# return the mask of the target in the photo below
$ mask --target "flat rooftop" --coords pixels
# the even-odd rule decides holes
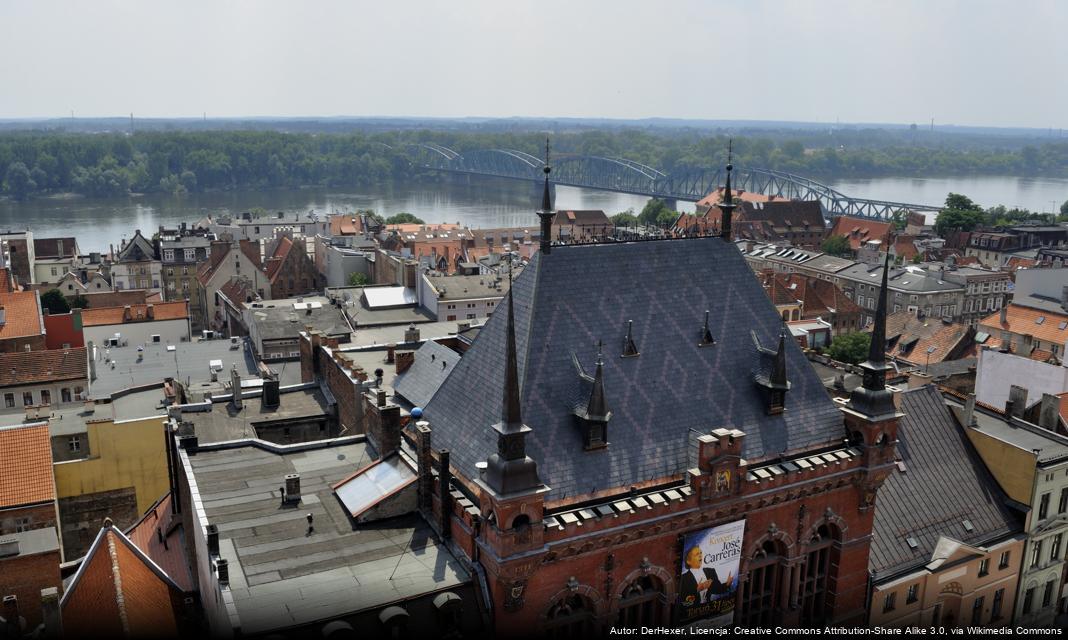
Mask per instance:
[[[251,307],[245,310],[246,317],[255,324],[261,340],[287,339],[294,338],[308,326],[332,336],[349,334],[351,330],[345,315],[325,298],[318,296],[305,298],[303,302],[275,301],[266,301],[254,303]]]
[[[404,337],[407,325],[388,326],[357,329],[354,333],[352,342],[344,347],[383,346],[393,343],[400,344],[405,342]],[[415,325],[420,333],[420,340],[435,338],[442,338],[458,334],[458,321],[447,321],[445,322],[432,322]],[[470,324],[483,321],[484,319],[464,321]]]
[[[1016,419],[1009,423],[1006,418],[997,416],[977,407],[973,413],[977,429],[1026,451],[1035,451],[1039,464],[1044,464],[1068,458],[1068,438],[1029,423]],[[956,398],[946,397],[947,404],[958,409],[962,409],[962,403]],[[959,421],[961,413],[955,411]]]
[[[230,367],[236,363],[243,378],[260,376],[246,337],[240,340],[240,349],[230,349],[230,340],[204,340],[167,345],[162,343],[145,345],[143,353],[138,351],[136,346],[105,348],[99,345],[95,346],[93,358],[95,362],[97,378],[90,383],[90,397],[94,399],[107,398],[117,391],[136,386],[163,382],[166,377],[177,378],[189,386],[210,381],[209,363],[213,360],[222,360],[224,369],[218,377],[228,380]]]
[[[219,527],[220,553],[229,563],[230,586],[242,633],[248,635],[298,626],[373,608],[469,583],[471,577],[453,555],[438,541],[427,524],[416,514],[368,524],[355,525],[330,487],[373,461],[362,442],[283,454],[273,453],[251,446],[217,450],[203,450],[188,458],[208,521]],[[289,472],[301,474],[302,501],[297,508],[283,507],[278,489]],[[309,533],[306,516],[310,512],[314,517],[314,530]]]
[[[413,300],[400,306],[389,306],[373,308],[369,305],[365,292],[372,292],[383,287],[343,287],[326,290],[331,299],[340,300],[343,310],[356,330],[365,327],[415,323],[420,324],[434,321],[435,317],[432,313],[421,307]],[[397,287],[385,287],[391,289],[397,289]]]
[[[199,444],[253,438],[257,438],[256,425],[280,421],[329,416],[329,407],[326,399],[318,388],[290,389],[282,387],[280,395],[280,406],[272,409],[264,409],[260,395],[243,398],[241,410],[235,410],[229,399],[213,402],[209,411],[182,410],[182,420],[193,423]]]

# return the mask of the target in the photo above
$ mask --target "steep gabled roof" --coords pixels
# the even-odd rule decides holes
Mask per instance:
[[[61,600],[61,607],[65,627],[89,636],[108,637],[177,636],[178,625],[173,606],[181,594],[181,588],[154,562],[107,520],[75,574]]]
[[[856,251],[866,242],[870,240],[877,240],[885,242],[892,227],[892,223],[865,218],[856,218],[844,216],[836,218],[828,236],[841,236],[846,237],[852,250]]]
[[[123,244],[118,254],[117,259],[118,262],[152,260],[156,259],[156,255],[155,248],[152,243],[143,236],[138,229],[132,238]]]
[[[4,311],[4,319],[0,327],[0,340],[14,338],[25,337],[44,334],[44,329],[38,291],[21,291],[8,293],[0,293],[0,306]]]
[[[1022,530],[1020,518],[1007,507],[1007,498],[957,423],[935,386],[928,385],[901,393],[900,409],[904,414],[898,429],[898,455],[901,462],[878,491],[869,566],[879,580],[918,568],[928,563],[941,538],[946,537],[971,545],[985,545]]]
[[[293,241],[289,238],[283,235],[279,240],[273,253],[267,261],[265,271],[269,281],[273,284],[274,283],[293,247]]]
[[[0,428],[0,498],[0,509],[55,500],[56,493],[52,469],[52,459],[48,424],[6,427]]]
[[[743,373],[752,370],[759,357],[749,331],[754,331],[763,344],[776,344],[782,321],[738,249],[718,238],[685,239],[553,247],[550,257],[539,253],[513,282],[520,385],[524,422],[532,428],[525,451],[537,462],[539,476],[551,489],[550,500],[682,474],[691,464],[691,436],[721,427],[739,428],[746,433],[744,456],[751,461],[841,442],[845,432],[841,415],[796,344],[786,341],[787,371],[791,387],[783,414],[769,417],[758,387]],[[455,466],[468,476],[497,449],[490,426],[500,421],[507,317],[504,300],[427,406],[424,414],[434,429],[435,445],[451,449]],[[569,403],[580,380],[573,359],[592,369],[599,340],[604,340],[604,385],[613,413],[606,449],[586,452]],[[633,320],[633,336],[640,356],[620,357],[628,320]],[[715,344],[699,347],[706,309]]]
[[[172,495],[168,493],[149,509],[138,522],[125,531],[130,541],[147,556],[176,583],[181,590],[188,592],[196,590],[190,569],[186,548],[183,524],[180,515],[172,513]]]
[[[414,361],[407,370],[397,375],[393,383],[395,391],[414,406],[425,407],[460,359],[460,355],[451,349],[432,340],[428,340],[414,353]]]

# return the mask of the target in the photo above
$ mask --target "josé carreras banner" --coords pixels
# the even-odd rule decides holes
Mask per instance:
[[[681,573],[679,579],[679,622],[683,623],[707,618],[707,624],[714,626],[724,626],[732,623],[738,584],[738,572],[741,555],[745,521],[741,520],[689,534],[684,538]]]

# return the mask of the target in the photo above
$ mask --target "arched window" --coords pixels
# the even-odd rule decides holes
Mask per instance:
[[[515,535],[515,541],[518,543],[526,543],[530,541],[532,532],[530,518],[525,514],[520,514],[513,519],[512,524],[512,529]]]
[[[824,623],[833,607],[833,602],[828,601],[828,593],[834,593],[830,588],[837,578],[838,552],[835,543],[839,538],[839,533],[835,527],[825,524],[820,526],[807,545],[808,551],[800,578],[799,591],[799,599],[801,610],[800,621],[802,625],[818,625]]]
[[[663,589],[659,580],[651,576],[642,576],[632,582],[623,590],[617,617],[617,625],[622,626],[632,627],[643,626],[655,626],[661,624],[664,619],[664,604]]]
[[[562,598],[553,604],[548,611],[545,629],[546,637],[557,638],[588,637],[594,634],[594,613],[592,605],[587,599],[578,594],[572,594]]]
[[[782,595],[782,584],[785,573],[784,566],[787,553],[785,545],[781,541],[769,540],[763,543],[761,547],[754,555],[749,565],[747,578],[741,586],[739,623],[749,626],[769,625],[781,621],[783,608]]]

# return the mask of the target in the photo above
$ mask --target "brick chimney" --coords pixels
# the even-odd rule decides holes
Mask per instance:
[[[395,353],[395,373],[398,375],[408,370],[414,362],[415,356],[415,351],[400,351]]]
[[[389,402],[385,390],[377,389],[363,394],[363,399],[366,409],[366,431],[368,440],[378,453],[379,457],[383,458],[399,449],[401,440],[400,407],[393,403]]]
[[[41,590],[41,609],[44,629],[43,630],[43,637],[48,638],[59,638],[62,634],[62,624],[59,604],[60,600],[58,589],[57,587],[50,587]]]

